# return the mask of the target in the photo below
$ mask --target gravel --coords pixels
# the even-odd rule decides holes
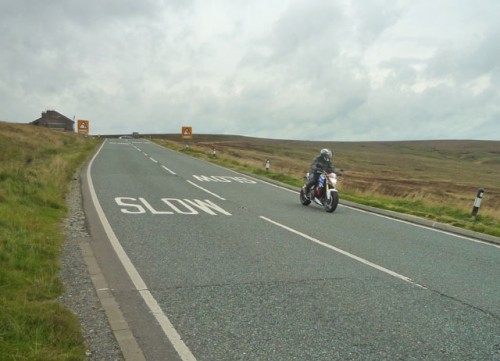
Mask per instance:
[[[118,361],[124,360],[120,349],[108,322],[106,315],[98,297],[85,263],[80,246],[80,242],[90,242],[90,236],[87,229],[85,215],[83,208],[79,177],[75,177],[71,183],[70,190],[66,200],[68,208],[68,216],[64,223],[66,240],[62,250],[60,278],[65,286],[65,292],[58,300],[69,308],[80,320],[82,333],[85,339],[87,349],[86,354],[89,361],[103,361],[107,360]]]

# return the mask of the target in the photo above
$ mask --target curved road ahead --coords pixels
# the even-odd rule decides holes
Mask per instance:
[[[500,247],[441,232],[341,205],[332,215],[317,206],[304,207],[299,202],[297,193],[164,148],[145,140],[106,140],[85,171],[84,198],[93,240],[92,248],[112,294],[146,360],[287,360],[500,360]]]

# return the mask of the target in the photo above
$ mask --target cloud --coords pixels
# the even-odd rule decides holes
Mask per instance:
[[[497,73],[500,69],[500,65],[498,61],[500,58],[500,45],[498,41],[500,34],[500,25],[496,25],[488,28],[485,33],[457,43],[448,45],[437,50],[435,55],[429,63],[428,68],[429,76],[440,77],[449,77],[461,81],[469,81],[489,73]]]
[[[42,110],[55,109],[70,117],[90,119],[91,132],[119,134],[133,132],[178,132],[182,125],[192,125],[195,133],[219,133],[292,139],[371,140],[459,138],[489,139],[500,134],[499,115],[499,28],[495,17],[500,7],[494,0],[479,0],[475,2],[446,0],[411,2],[405,1],[317,0],[233,1],[219,0],[211,2],[171,0],[61,1],[40,2],[21,0],[0,3],[0,119],[24,122],[34,120]]]

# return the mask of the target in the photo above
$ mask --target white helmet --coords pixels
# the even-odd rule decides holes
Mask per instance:
[[[325,161],[330,161],[333,155],[332,151],[329,150],[329,149],[323,148],[320,153]]]

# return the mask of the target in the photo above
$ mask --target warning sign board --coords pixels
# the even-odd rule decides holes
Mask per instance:
[[[88,134],[89,132],[89,121],[87,120],[78,120],[77,125],[78,129],[78,133],[81,134]]]
[[[186,140],[190,140],[193,138],[192,131],[192,127],[190,126],[183,126],[182,128],[181,139]]]

